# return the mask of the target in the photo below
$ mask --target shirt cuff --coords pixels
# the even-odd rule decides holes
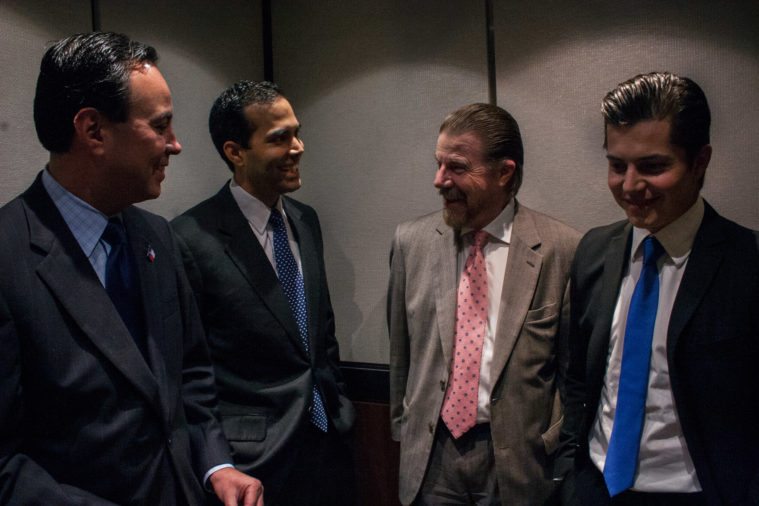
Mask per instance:
[[[233,464],[225,463],[226,464],[221,464],[213,467],[204,475],[203,482],[205,489],[209,491],[213,492],[211,485],[210,487],[209,479],[212,474],[221,469],[226,468],[234,468]]]

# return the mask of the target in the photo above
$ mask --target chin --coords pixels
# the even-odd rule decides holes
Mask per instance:
[[[444,222],[450,227],[458,230],[462,228],[466,223],[466,218],[464,214],[453,211],[449,209],[445,208],[443,211]]]

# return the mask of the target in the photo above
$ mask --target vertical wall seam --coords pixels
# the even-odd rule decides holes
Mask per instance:
[[[496,70],[495,55],[494,28],[493,13],[493,0],[485,0],[486,20],[486,37],[487,59],[488,93],[489,103],[493,105],[497,105]]]
[[[262,0],[262,26],[263,48],[264,72],[264,79],[268,81],[274,81],[273,58],[272,29],[272,23],[271,0]]]
[[[99,0],[91,0],[90,4],[91,8],[91,27],[92,31],[101,31],[101,19],[99,5]]]

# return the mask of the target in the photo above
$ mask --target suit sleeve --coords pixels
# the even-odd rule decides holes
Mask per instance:
[[[191,439],[194,470],[200,482],[209,469],[218,465],[232,462],[229,445],[223,433],[219,422],[218,403],[213,370],[205,339],[205,335],[192,289],[185,273],[175,235],[170,230],[177,274],[177,282],[184,323],[184,350],[182,380],[182,389],[183,403]]]
[[[23,391],[21,364],[21,349],[19,336],[4,295],[0,292],[0,373],[0,505],[43,504],[90,506],[115,506],[111,502],[96,496],[79,488],[57,482],[43,467],[22,452]]]
[[[404,418],[404,400],[409,370],[409,341],[406,312],[405,297],[405,268],[399,228],[396,230],[390,255],[390,277],[387,298],[387,321],[390,343],[390,412],[391,434],[394,441],[401,441],[401,429]]]

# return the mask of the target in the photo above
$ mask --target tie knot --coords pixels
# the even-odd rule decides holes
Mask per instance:
[[[116,217],[110,218],[102,235],[102,239],[109,244],[112,248],[118,245],[126,243],[126,231],[124,226],[120,219]]]
[[[489,236],[488,232],[483,230],[479,230],[474,233],[473,239],[473,243],[475,248],[481,250],[487,242]]]
[[[664,250],[661,244],[653,235],[648,235],[643,242],[643,264],[649,266],[655,266],[658,260],[664,252]]]
[[[284,228],[284,223],[282,215],[278,209],[273,208],[270,215],[269,222],[271,227],[276,230],[280,230]]]

